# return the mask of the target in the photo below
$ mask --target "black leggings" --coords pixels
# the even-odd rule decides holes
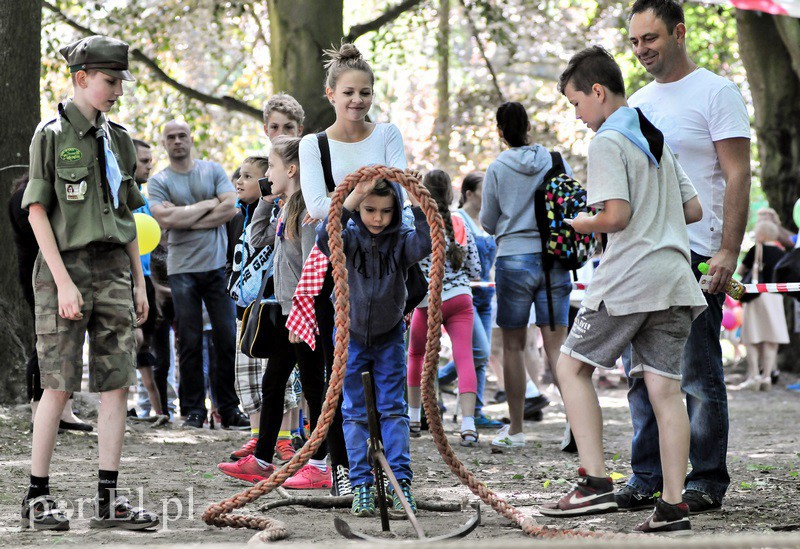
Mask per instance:
[[[334,307],[330,297],[333,291],[334,284],[332,276],[332,270],[329,266],[322,289],[315,299],[315,310],[319,333],[318,344],[321,345],[324,356],[326,375],[326,380],[330,379],[332,370],[335,348],[333,334],[335,325],[334,318]],[[334,467],[338,465],[349,468],[349,463],[343,430],[342,407],[343,398],[341,394],[335,414],[327,436],[328,447],[331,458],[331,463]]]
[[[275,445],[277,441],[283,416],[284,395],[287,382],[296,363],[299,367],[300,377],[304,395],[309,407],[311,431],[315,429],[320,415],[325,394],[325,372],[323,355],[318,344],[314,351],[305,343],[293,344],[289,343],[287,330],[285,341],[276,346],[275,353],[268,361],[262,379],[262,406],[259,425],[259,436],[254,454],[258,458],[271,463],[273,458]],[[327,445],[324,440],[312,457],[314,459],[324,459],[327,454]],[[281,316],[278,326],[285,326],[287,317]]]

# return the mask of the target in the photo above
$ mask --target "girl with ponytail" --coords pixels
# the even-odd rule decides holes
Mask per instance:
[[[434,170],[425,175],[423,184],[437,203],[439,211],[444,221],[447,246],[444,278],[442,288],[442,316],[443,324],[452,342],[453,353],[458,377],[459,399],[462,411],[461,446],[477,446],[478,434],[475,424],[475,409],[477,389],[477,381],[472,350],[472,340],[474,313],[470,281],[479,277],[481,273],[480,261],[473,235],[460,217],[450,213],[450,206],[454,200],[450,176],[441,170]],[[419,436],[421,419],[421,375],[427,332],[427,298],[414,310],[411,325],[408,367],[408,397],[412,436]],[[430,256],[420,263],[424,273],[428,276],[432,260]]]
[[[550,324],[547,302],[547,294],[541,254],[541,243],[534,206],[534,192],[542,184],[545,174],[552,168],[552,159],[548,149],[538,144],[530,144],[529,132],[531,128],[525,108],[518,102],[508,102],[497,109],[497,127],[500,138],[508,147],[487,169],[483,185],[480,221],[484,229],[497,239],[497,256],[495,271],[497,302],[497,323],[503,335],[503,371],[511,424],[502,429],[492,442],[494,446],[508,448],[525,446],[525,439],[522,427],[524,410],[526,379],[523,354],[527,341],[527,330],[531,306],[535,305],[536,323],[540,328]],[[548,364],[553,373],[567,332],[570,293],[572,286],[569,273],[556,262],[550,274],[555,329],[541,328]],[[572,171],[564,162],[567,173]]]

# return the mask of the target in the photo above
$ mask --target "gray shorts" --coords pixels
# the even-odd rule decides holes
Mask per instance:
[[[644,372],[650,372],[672,379],[680,380],[683,351],[690,331],[692,320],[691,307],[672,307],[665,310],[617,316],[610,316],[602,302],[598,311],[581,307],[566,340],[561,349],[562,353],[595,367],[609,370],[615,368],[616,362],[630,342],[633,348],[631,377],[643,377]]]

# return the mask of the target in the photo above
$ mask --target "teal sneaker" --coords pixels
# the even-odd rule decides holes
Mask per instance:
[[[492,429],[497,430],[505,425],[500,421],[492,419],[482,414],[480,415],[476,415],[474,419],[475,423],[475,427],[478,429]]]
[[[364,484],[353,487],[353,500],[351,510],[352,514],[359,517],[371,517],[375,516],[375,490],[372,485]]]
[[[403,493],[413,512],[416,514],[417,510],[417,504],[411,490],[411,481],[407,479],[398,480]],[[392,506],[394,511],[405,512],[399,498],[394,490],[392,490]]]

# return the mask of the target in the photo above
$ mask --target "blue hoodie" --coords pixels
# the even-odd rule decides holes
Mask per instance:
[[[539,144],[511,148],[501,153],[495,161],[491,163],[486,172],[482,190],[482,204],[480,214],[480,222],[487,232],[495,236],[497,243],[497,257],[541,252],[541,241],[536,220],[534,205],[534,192],[541,185],[545,174],[552,168],[552,159],[547,149]],[[565,160],[564,165],[568,174],[573,175]]]
[[[344,207],[342,211],[343,246],[347,264],[350,295],[350,335],[366,346],[382,342],[382,337],[390,333],[401,322],[407,296],[406,281],[408,268],[432,253],[430,229],[424,214],[419,207],[412,208],[415,230],[402,223],[402,190],[399,184],[391,182],[395,200],[395,211],[391,222],[380,234],[374,235],[365,227],[359,214],[354,215]],[[325,255],[330,256],[327,218],[317,227],[317,245]]]

